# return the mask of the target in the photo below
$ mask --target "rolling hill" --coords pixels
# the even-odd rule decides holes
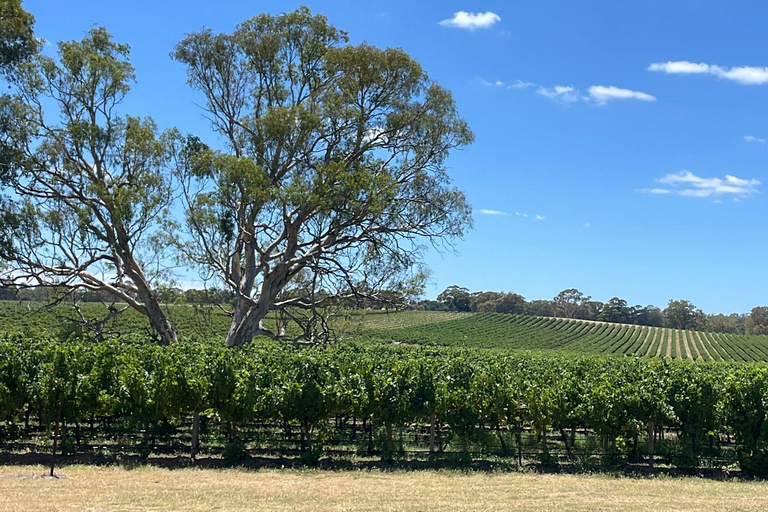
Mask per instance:
[[[412,344],[496,349],[555,350],[567,353],[629,355],[705,361],[768,361],[768,336],[750,336],[599,322],[571,319],[488,313],[471,313],[457,314],[425,312],[405,312],[386,315],[381,313],[370,315],[365,322],[364,336],[400,344]]]

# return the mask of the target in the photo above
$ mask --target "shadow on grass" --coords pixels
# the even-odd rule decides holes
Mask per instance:
[[[144,458],[138,455],[106,455],[98,454],[54,455],[38,453],[13,454],[3,453],[0,457],[0,465],[15,466],[41,465],[62,468],[73,465],[116,466],[129,470],[145,467],[154,467],[172,470],[189,468],[212,469],[237,468],[247,470],[276,469],[319,469],[337,471],[358,471],[362,470],[403,471],[451,470],[489,473],[512,472],[548,474],[598,474],[619,477],[642,478],[671,477],[695,477],[718,480],[748,479],[739,470],[715,468],[701,468],[694,470],[683,470],[666,467],[650,468],[646,465],[628,464],[623,466],[586,468],[576,464],[544,465],[532,462],[519,465],[513,462],[478,460],[466,462],[459,458],[451,459],[442,458],[429,460],[354,460],[326,457],[313,464],[307,464],[298,457],[274,456],[248,456],[234,463],[219,457],[199,457],[195,459],[182,455]]]

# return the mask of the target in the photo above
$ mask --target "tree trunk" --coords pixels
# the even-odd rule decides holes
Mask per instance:
[[[387,453],[387,459],[391,459],[393,451],[392,432],[392,425],[389,421],[385,424],[386,430]]]
[[[175,331],[159,304],[154,298],[151,298],[144,302],[146,309],[150,325],[155,332],[159,335],[162,345],[169,345],[178,341]]]
[[[256,308],[249,302],[244,299],[240,299],[236,302],[233,320],[227,335],[226,342],[227,346],[237,347],[241,347],[251,342],[253,338],[256,334],[265,333],[270,334],[267,330],[262,328],[261,321],[265,315],[266,309],[260,312],[260,308]]]
[[[561,440],[563,441],[567,456],[570,457],[571,455],[571,447],[569,444],[569,440],[567,435],[565,429],[561,428],[560,431]]]
[[[136,261],[128,248],[130,245],[125,236],[124,232],[118,226],[118,246],[117,250],[125,264],[126,275],[132,280],[136,287],[138,300],[143,304],[144,310],[143,312],[147,317],[152,328],[160,337],[162,345],[169,345],[177,341],[177,336],[172,326],[167,318],[149,284],[141,268]]]

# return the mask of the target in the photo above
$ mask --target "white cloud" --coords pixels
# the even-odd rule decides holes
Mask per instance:
[[[643,92],[620,88],[613,86],[591,86],[588,90],[589,98],[595,101],[599,104],[604,105],[608,101],[618,99],[635,99],[643,101],[656,101],[656,97]]]
[[[445,26],[466,29],[471,31],[483,28],[489,28],[501,20],[500,16],[495,13],[489,11],[475,13],[463,11],[454,12],[454,17],[438,22],[441,26]]]
[[[669,186],[669,188],[642,189],[641,192],[656,194],[675,194],[680,196],[689,197],[705,198],[715,196],[731,195],[735,198],[747,197],[758,193],[757,186],[761,184],[760,180],[750,179],[744,179],[726,174],[724,178],[702,178],[684,169],[679,173],[668,174],[655,181]]]
[[[715,65],[711,65],[704,63],[694,63],[686,61],[669,61],[665,63],[652,63],[647,69],[650,71],[657,71],[669,74],[710,74],[725,79],[748,85],[764,84],[768,82],[768,67],[763,67],[743,66],[727,68]]]
[[[545,216],[539,215],[537,214],[535,217],[536,220],[541,221],[545,220],[546,218]]]
[[[571,104],[580,101],[590,102],[599,105],[604,105],[609,101],[615,100],[632,99],[644,101],[656,101],[656,97],[643,92],[611,86],[593,85],[588,88],[586,95],[582,94],[579,90],[572,86],[555,86],[551,88],[539,87],[536,93],[558,102],[565,104]]]
[[[526,82],[518,79],[511,83],[498,80],[492,82],[482,79],[481,78],[480,83],[485,86],[496,87],[510,89],[522,89],[535,86],[537,84],[530,82]]]
[[[504,216],[508,215],[507,213],[502,211],[490,209],[479,209],[478,212],[479,213],[486,215],[500,215]]]
[[[592,225],[588,222],[587,221],[584,225],[585,228],[590,228],[591,226]]]
[[[523,81],[518,79],[513,82],[513,83],[508,85],[509,88],[520,89],[531,87],[535,86],[536,84],[535,83]]]
[[[725,70],[721,68],[717,68],[717,74],[718,76],[744,84],[751,85],[768,83],[768,67],[752,67],[745,66],[741,67],[736,67]]]
[[[551,88],[547,88],[541,87],[537,90],[537,94],[541,95],[553,100],[566,104],[574,103],[582,99],[580,94],[573,86],[555,86]]]
[[[744,140],[748,142],[755,142],[763,144],[767,142],[766,141],[765,139],[759,138],[752,136],[748,135],[743,137]]]
[[[700,63],[693,63],[686,61],[670,61],[665,63],[653,63],[646,69],[650,71],[660,71],[669,74],[687,74],[710,73],[711,68],[708,64]]]

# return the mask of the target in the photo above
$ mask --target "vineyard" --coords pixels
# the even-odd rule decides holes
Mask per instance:
[[[35,340],[7,336],[0,341],[0,458],[31,453],[50,453],[110,460],[133,456],[145,460],[179,456],[233,462],[258,456],[267,460],[313,462],[325,457],[338,459],[462,461],[494,460],[510,464],[572,464],[582,467],[661,464],[674,468],[737,467],[751,474],[768,474],[768,366],[757,364],[718,363],[704,364],[662,359],[543,356],[445,348],[363,346],[352,344],[324,349],[255,345],[237,351],[212,342],[181,342],[170,347],[141,343]]]
[[[409,344],[515,350],[552,350],[566,353],[585,354],[626,355],[707,361],[768,362],[768,337],[704,332],[622,324],[604,323],[570,319],[489,313],[465,314],[446,320],[435,315],[435,322],[401,326],[397,324],[399,314],[392,314],[389,323],[380,318],[370,323],[365,335],[401,344]],[[432,312],[409,312],[404,314],[431,316]]]
[[[491,313],[467,313],[412,311],[350,311],[335,318],[333,324],[341,341],[357,340],[378,343],[511,350],[548,350],[572,354],[627,355],[703,361],[768,362],[768,336],[751,336],[588,321],[572,319]],[[78,317],[67,304],[45,309],[41,304],[0,301],[0,333],[20,332],[26,335],[52,335],[63,338],[82,330]],[[188,338],[220,339],[226,334],[230,320],[221,308],[214,306],[198,306],[181,304],[167,306],[169,316],[176,324],[180,333]],[[151,334],[147,321],[132,311],[127,311],[109,326],[116,333],[144,338]],[[86,303],[81,306],[84,315],[96,318],[104,314],[104,306],[97,303]]]

